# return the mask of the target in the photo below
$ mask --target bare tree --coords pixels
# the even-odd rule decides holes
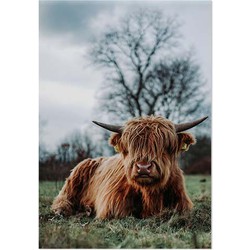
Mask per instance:
[[[187,55],[180,58],[175,58],[168,61],[164,60],[155,64],[152,70],[148,75],[148,80],[145,86],[145,91],[142,92],[142,98],[146,105],[147,114],[160,114],[168,118],[177,122],[183,119],[188,115],[192,115],[200,109],[203,102],[205,93],[201,88],[204,83],[201,79],[199,66],[193,62],[191,56]]]
[[[90,51],[91,58],[93,63],[107,70],[105,84],[100,96],[102,109],[122,120],[132,117],[144,115],[156,114],[160,114],[167,117],[180,118],[180,113],[185,112],[191,114],[197,110],[201,102],[199,95],[199,90],[201,86],[199,67],[193,63],[191,57],[175,58],[169,55],[177,47],[180,36],[179,31],[179,25],[176,18],[165,18],[160,11],[154,11],[143,10],[132,13],[123,18],[115,28],[111,28],[105,32],[98,42],[94,43]]]

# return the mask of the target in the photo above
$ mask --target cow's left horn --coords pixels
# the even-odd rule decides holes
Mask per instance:
[[[205,117],[204,117],[195,121],[187,123],[179,124],[175,124],[175,128],[176,132],[181,132],[189,129],[196,126],[208,118],[208,116],[207,116]]]
[[[92,122],[101,127],[103,127],[103,128],[113,132],[120,133],[122,133],[123,129],[123,127],[121,126],[116,125],[106,124],[99,122],[96,121],[92,121]]]

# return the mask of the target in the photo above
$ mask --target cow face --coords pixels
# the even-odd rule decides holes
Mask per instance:
[[[114,146],[117,151],[121,152],[124,158],[124,164],[126,175],[130,183],[134,185],[145,186],[152,186],[160,183],[165,184],[167,181],[171,171],[171,168],[175,167],[175,163],[179,152],[188,150],[189,146],[195,142],[194,138],[191,134],[185,133],[176,133],[174,124],[170,121],[162,117],[155,117],[151,116],[149,117],[139,118],[133,119],[127,122],[122,132],[113,134],[110,139],[110,144]]]

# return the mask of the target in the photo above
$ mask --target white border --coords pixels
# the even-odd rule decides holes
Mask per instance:
[[[1,141],[1,170],[0,191],[1,203],[0,207],[1,211],[1,249],[34,249],[38,248],[38,1],[2,1],[0,8],[0,19],[1,41],[0,50],[1,70],[0,79],[1,87],[0,94],[1,122],[0,135]]]
[[[213,4],[213,124],[213,149],[212,192],[213,209],[212,214],[213,223],[212,230],[212,245],[214,249],[247,249],[249,246],[249,218],[250,204],[248,200],[249,194],[249,171],[250,167],[249,162],[249,139],[248,127],[249,121],[249,109],[250,105],[249,100],[249,87],[250,83],[249,78],[249,48],[250,44],[249,27],[250,20],[249,9],[249,4],[245,1],[214,1]]]

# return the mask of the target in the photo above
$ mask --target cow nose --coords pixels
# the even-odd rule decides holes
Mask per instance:
[[[139,162],[137,163],[136,163],[138,170],[136,171],[140,174],[148,174],[152,171],[150,170],[151,168],[151,163],[149,162]]]

